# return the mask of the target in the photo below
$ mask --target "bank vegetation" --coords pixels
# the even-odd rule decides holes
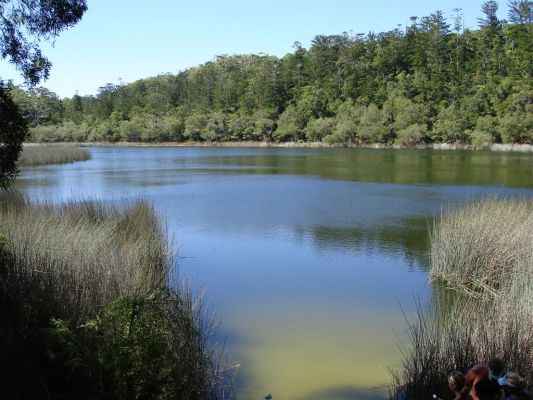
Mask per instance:
[[[446,211],[434,225],[431,232],[430,249],[431,264],[430,275],[433,286],[433,296],[428,310],[420,307],[418,318],[409,324],[408,340],[404,347],[404,358],[402,369],[394,375],[394,383],[391,387],[392,398],[400,395],[407,399],[428,399],[435,393],[444,398],[449,392],[446,379],[449,373],[455,370],[466,371],[475,365],[488,362],[493,357],[504,359],[507,371],[515,371],[526,377],[530,385],[533,381],[533,200],[492,198],[471,203],[459,209]]]
[[[172,276],[173,263],[165,232],[153,208],[144,201],[125,202],[119,205],[112,205],[99,201],[72,201],[59,204],[32,203],[17,192],[1,192],[0,202],[0,313],[3,319],[0,328],[0,374],[2,378],[2,398],[25,399],[44,398],[111,399],[221,399],[226,389],[221,360],[211,341],[212,326],[200,301],[192,296],[191,291]]]

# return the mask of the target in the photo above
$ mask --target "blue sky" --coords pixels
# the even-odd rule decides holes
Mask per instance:
[[[476,28],[483,1],[443,0],[439,1],[367,0],[324,0],[320,1],[300,0],[271,1],[249,0],[245,1],[207,0],[186,1],[178,0],[88,0],[89,9],[80,23],[59,35],[53,47],[43,42],[43,51],[53,63],[50,79],[42,84],[62,97],[69,97],[77,92],[81,95],[96,93],[98,88],[108,83],[128,82],[168,72],[174,73],[206,62],[221,54],[239,54],[262,53],[280,56],[292,51],[292,45],[297,40],[307,48],[311,40],[316,34],[362,33],[388,31],[406,23],[411,16],[424,16],[441,9],[451,22],[452,10],[457,7],[463,10],[466,27]],[[0,64],[0,77],[13,80],[20,83],[19,74],[3,60]],[[500,0],[499,18],[505,18],[507,11],[506,2]]]

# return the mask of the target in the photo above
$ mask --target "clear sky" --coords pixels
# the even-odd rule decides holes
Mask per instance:
[[[88,0],[88,10],[79,24],[60,34],[53,47],[43,42],[43,52],[53,63],[50,78],[42,84],[62,97],[70,97],[77,92],[81,95],[96,94],[98,88],[108,83],[129,82],[167,72],[174,73],[212,60],[216,55],[262,53],[280,56],[292,51],[292,44],[297,41],[308,47],[312,38],[318,34],[363,33],[388,31],[405,24],[411,16],[425,16],[437,10],[442,10],[452,23],[453,8],[462,8],[466,28],[477,28],[477,18],[482,16],[481,7],[483,1],[473,0],[410,1],[398,0],[324,0],[320,1],[302,0],[269,1],[265,0],[198,0],[194,1],[176,0]],[[20,83],[19,74],[3,60],[0,64],[0,76],[4,79],[14,79],[15,83]],[[499,18],[506,18],[507,10],[506,1],[500,0]]]

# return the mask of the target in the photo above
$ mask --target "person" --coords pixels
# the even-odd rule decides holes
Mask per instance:
[[[465,386],[470,387],[470,395],[475,400],[488,400],[499,399],[501,396],[501,391],[499,383],[496,379],[490,379],[491,377],[490,368],[486,365],[477,365],[469,370],[465,378]]]
[[[525,379],[518,374],[513,372],[509,372],[505,374],[505,376],[501,377],[498,381],[505,393],[505,400],[530,400],[530,396],[526,389],[526,384]]]
[[[466,377],[462,372],[458,371],[453,371],[448,377],[448,383],[450,390],[455,394],[455,400],[470,400],[473,398],[468,394],[468,389],[465,385]]]
[[[505,366],[504,361],[498,358],[494,358],[489,361],[488,365],[489,369],[489,379],[492,380],[497,380],[505,376]]]
[[[500,389],[499,384],[496,387],[490,379],[489,381],[488,376],[484,378],[475,382],[472,388],[470,393],[473,399],[474,400],[503,400],[504,396],[503,391]]]
[[[497,380],[505,375],[505,365],[502,359],[496,358],[492,358],[487,365],[478,365],[472,368],[467,374],[465,384],[468,386],[472,385],[476,382],[473,381],[484,379],[486,378],[496,387]]]

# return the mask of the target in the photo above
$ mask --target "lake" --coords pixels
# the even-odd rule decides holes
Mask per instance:
[[[60,199],[96,197],[111,201],[142,197],[152,202],[165,221],[176,250],[178,272],[202,297],[212,317],[220,321],[215,339],[225,348],[230,366],[238,364],[236,386],[240,399],[261,399],[270,392],[274,399],[384,399],[390,368],[398,368],[402,356],[397,343],[405,338],[405,317],[412,317],[417,300],[426,305],[432,294],[427,278],[428,225],[445,209],[487,195],[533,197],[533,154],[437,150],[357,149],[173,147],[93,147],[91,161],[24,169],[16,185],[35,199]]]

